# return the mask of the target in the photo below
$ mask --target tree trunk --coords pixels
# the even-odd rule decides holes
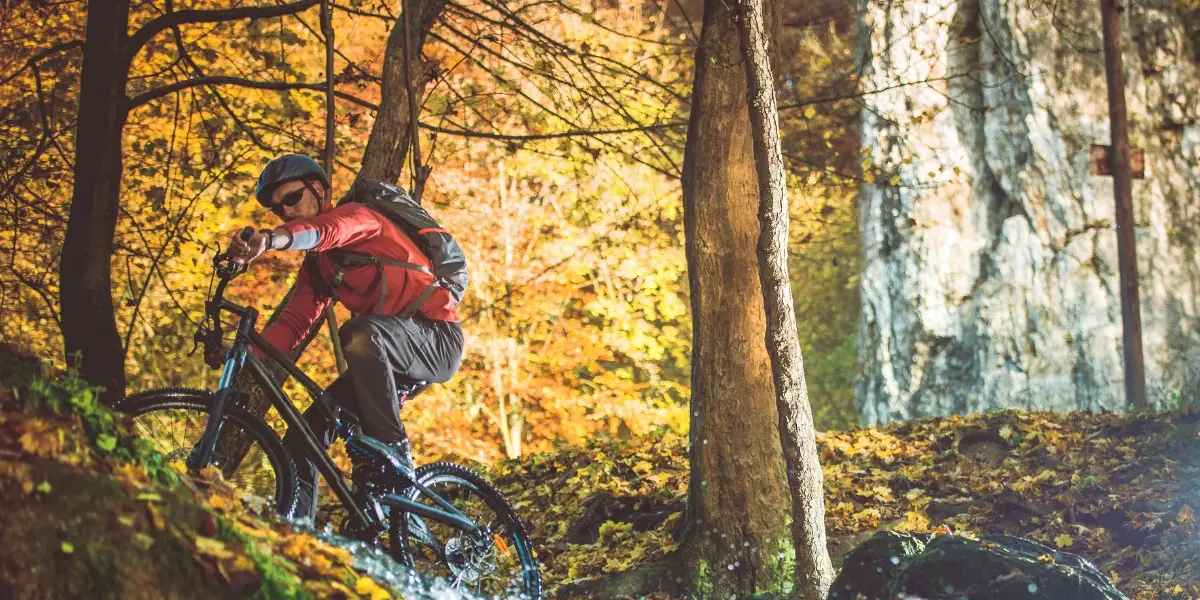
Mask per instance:
[[[722,0],[706,0],[701,42],[695,59],[696,71],[683,173],[686,246],[693,320],[690,481],[685,533],[680,556],[684,587],[697,596],[707,598],[745,597],[761,591],[782,591],[792,579],[794,556],[787,523],[789,500],[779,439],[770,364],[764,341],[766,333],[757,261],[752,249],[758,237],[758,190],[744,86],[746,79],[731,16]]]
[[[394,182],[398,181],[408,150],[409,104],[407,91],[405,87],[405,33],[402,21],[398,20],[391,31],[387,42],[382,75],[380,107],[371,131],[358,176]],[[444,9],[448,0],[410,0],[409,4],[416,12],[414,37],[411,41],[415,50],[412,65],[414,95],[420,99],[430,78],[430,69],[422,66],[420,56],[424,41],[432,27]]]
[[[792,595],[809,600],[824,600],[834,577],[826,546],[824,519],[823,477],[819,462],[811,410],[808,400],[788,269],[788,231],[789,223],[787,183],[781,148],[774,82],[768,52],[768,37],[764,28],[762,0],[740,0],[737,23],[746,70],[747,93],[759,192],[759,218],[758,266],[765,304],[766,324],[766,347],[770,358],[778,415],[778,429],[787,466],[787,477],[792,500],[792,535],[796,553],[796,585]]]
[[[78,356],[83,377],[92,384],[104,386],[103,400],[110,405],[125,394],[124,353],[115,320],[112,292],[110,264],[113,252],[113,237],[118,213],[122,175],[121,133],[127,117],[125,89],[129,61],[126,54],[129,0],[110,0],[89,4],[80,87],[80,106],[87,108],[78,112],[73,193],[59,267],[63,338],[68,365],[73,365]]]

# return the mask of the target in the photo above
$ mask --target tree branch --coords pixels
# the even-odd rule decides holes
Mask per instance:
[[[422,122],[418,123],[421,128],[434,132],[463,137],[489,139],[507,141],[529,141],[576,137],[589,137],[601,135],[616,135],[630,133],[636,133],[685,127],[689,124],[685,121],[679,121],[617,129],[604,129],[596,130],[578,129],[560,132],[541,134],[509,134],[474,131],[457,126],[453,128],[446,128]]]
[[[36,64],[36,63],[52,54],[82,46],[82,40],[71,40],[71,41],[60,43],[41,51],[27,59],[25,63],[14,72],[0,80],[0,86],[5,85],[25,70]]]
[[[319,0],[299,0],[293,3],[274,6],[247,7],[213,10],[185,10],[167,13],[148,22],[132,35],[127,50],[127,58],[131,59],[149,40],[159,33],[169,28],[183,24],[224,22],[245,19],[255,19],[275,17],[301,12],[317,4]]]
[[[309,83],[289,82],[257,81],[238,77],[226,76],[205,76],[177,82],[142,93],[130,99],[126,109],[131,110],[156,99],[184,89],[203,86],[222,85],[232,85],[250,88],[281,91],[296,90],[306,90],[324,92],[326,87],[324,82]],[[336,92],[335,95],[339,98],[372,110],[378,110],[378,105],[343,92]]]

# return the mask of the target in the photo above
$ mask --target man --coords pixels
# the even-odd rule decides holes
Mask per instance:
[[[458,369],[464,345],[456,305],[466,284],[465,266],[461,266],[455,293],[440,284],[433,265],[414,240],[391,219],[363,203],[342,201],[337,207],[324,200],[330,183],[322,168],[308,156],[289,154],[272,160],[260,174],[255,198],[285,222],[282,226],[256,233],[246,242],[235,234],[228,253],[235,262],[248,262],[268,251],[306,251],[311,252],[297,275],[295,291],[278,318],[261,332],[273,346],[285,354],[299,343],[331,300],[340,302],[356,315],[341,326],[339,335],[348,369],[328,390],[335,401],[358,415],[363,434],[384,442],[403,466],[412,469],[411,447],[399,416],[400,404],[394,374],[437,384],[449,380]],[[296,459],[301,485],[296,515],[299,519],[316,517],[316,470],[312,462]],[[311,407],[304,415],[324,444],[332,443],[333,430],[320,411]],[[373,257],[373,264],[346,267],[339,253]],[[441,232],[458,251],[449,234],[439,228],[427,228],[415,233]],[[284,444],[295,444],[298,438],[289,432]],[[398,189],[373,182],[400,193]]]

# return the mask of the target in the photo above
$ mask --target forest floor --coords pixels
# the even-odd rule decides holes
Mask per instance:
[[[826,487],[827,527],[833,561],[879,529],[950,532],[970,536],[992,532],[1023,536],[1086,557],[1133,600],[1200,599],[1200,575],[1191,568],[1200,553],[1196,510],[1200,508],[1200,412],[1185,409],[1153,414],[1032,413],[1012,411],[924,420],[818,435]],[[164,464],[74,381],[62,380],[0,389],[0,548],[0,583],[13,586],[14,597],[303,597],[388,598],[396,591],[395,572],[313,535],[263,517],[213,472],[186,474],[180,464]],[[531,524],[547,592],[651,562],[677,549],[672,535],[681,516],[688,477],[686,439],[668,434],[625,441],[561,447],[559,451],[496,464],[487,474]],[[424,597],[409,589],[402,597]]]
[[[1052,413],[1008,410],[982,414],[915,420],[891,425],[817,434],[826,491],[826,520],[830,554],[837,567],[843,554],[881,529],[951,533],[972,537],[989,532],[1026,537],[1091,560],[1131,600],[1200,600],[1200,545],[1196,511],[1200,509],[1200,412],[1186,408],[1167,412],[1134,414]],[[497,465],[491,472],[524,513],[535,516],[535,541],[550,587],[619,571],[661,558],[676,547],[672,527],[680,516],[687,485],[686,440],[667,437],[577,448]]]

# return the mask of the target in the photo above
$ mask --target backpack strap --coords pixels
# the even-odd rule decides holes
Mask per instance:
[[[336,303],[338,298],[337,289],[343,282],[346,269],[372,265],[376,267],[376,277],[374,285],[380,286],[380,294],[378,302],[373,312],[379,315],[387,298],[388,285],[383,266],[393,266],[433,275],[429,268],[405,261],[377,257],[369,254],[346,250],[331,250],[328,254],[335,267],[335,274],[330,284],[332,301]],[[417,312],[439,287],[435,278],[424,291],[397,315],[403,317],[410,317]]]

